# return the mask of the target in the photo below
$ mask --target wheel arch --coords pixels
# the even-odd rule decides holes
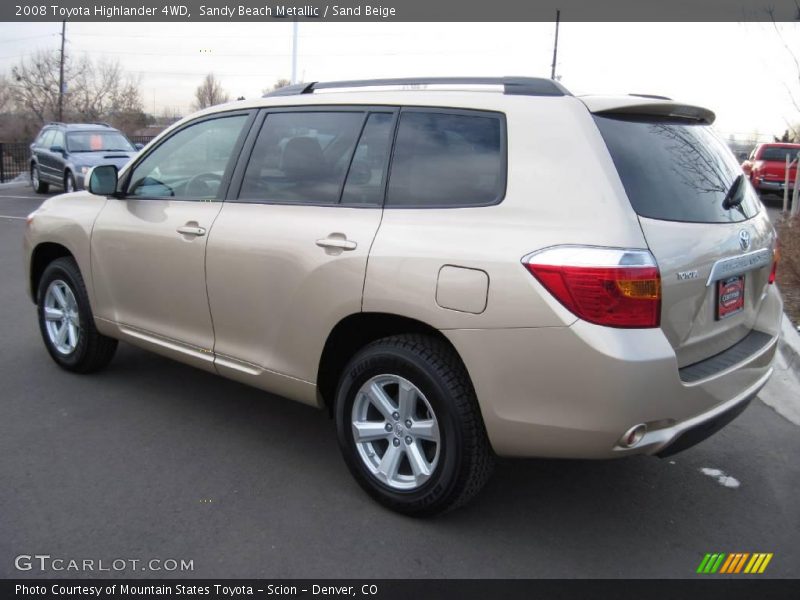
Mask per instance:
[[[73,254],[69,249],[62,245],[54,242],[44,242],[37,245],[31,254],[30,267],[30,279],[29,283],[32,300],[36,303],[38,286],[44,271],[50,263],[59,258],[64,257],[68,257],[75,258]]]
[[[320,357],[317,376],[317,388],[323,403],[332,417],[336,390],[341,372],[356,352],[371,342],[388,336],[415,333],[429,335],[438,339],[445,343],[461,358],[457,350],[447,338],[440,331],[423,321],[390,313],[370,312],[363,312],[349,315],[339,321],[329,334]]]

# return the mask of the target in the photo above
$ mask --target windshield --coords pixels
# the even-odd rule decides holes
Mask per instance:
[[[642,217],[671,221],[713,223],[737,222],[750,218],[758,213],[759,202],[750,185],[741,185],[731,190],[741,172],[739,165],[730,151],[709,126],[682,121],[646,119],[623,116],[594,116],[595,120],[608,148],[634,210]]]
[[[787,155],[790,161],[794,160],[800,151],[800,148],[774,147],[766,147],[762,149],[760,160],[767,161],[776,161],[785,162]]]
[[[67,133],[67,150],[71,152],[124,151],[127,152],[134,151],[133,147],[126,137],[120,133],[115,131],[87,131],[83,132]]]

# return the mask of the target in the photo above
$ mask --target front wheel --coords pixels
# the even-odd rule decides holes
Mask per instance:
[[[464,504],[482,488],[491,473],[493,457],[472,385],[462,363],[452,348],[434,337],[419,335],[401,335],[378,340],[361,350],[347,366],[339,383],[336,399],[336,421],[339,444],[348,467],[361,486],[374,498],[387,507],[402,513],[419,516],[436,514]]]
[[[82,373],[87,373],[99,370],[106,366],[114,355],[118,342],[101,334],[96,330],[85,286],[78,267],[73,258],[63,257],[55,260],[46,267],[39,284],[37,294],[37,304],[39,325],[44,343],[50,355],[58,365],[67,370]]]

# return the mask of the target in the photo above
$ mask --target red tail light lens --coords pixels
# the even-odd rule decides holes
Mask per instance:
[[[560,246],[529,255],[523,259],[523,264],[538,281],[563,305],[581,319],[600,325],[621,328],[651,328],[659,326],[661,309],[661,281],[659,271],[651,254],[647,251],[586,247]]]
[[[773,253],[773,260],[771,269],[768,281],[770,284],[774,284],[776,279],[777,269],[780,258],[780,246],[779,241],[776,237],[776,242],[775,247]]]

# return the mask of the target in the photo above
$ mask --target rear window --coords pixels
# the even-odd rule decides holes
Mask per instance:
[[[787,155],[790,161],[794,160],[800,151],[800,148],[770,147],[762,148],[760,160],[767,161],[776,161],[785,162]]]
[[[752,188],[742,182],[736,195],[741,201],[740,205],[727,209],[723,208],[723,200],[737,177],[742,174],[741,168],[730,151],[709,126],[671,120],[644,120],[636,118],[594,115],[595,121],[605,141],[634,210],[642,217],[664,220],[687,222],[718,223],[743,221],[758,213],[758,200]]]
[[[121,133],[113,131],[95,131],[85,131],[70,133],[67,136],[67,149],[71,152],[123,151],[128,152],[135,150],[130,143]]]
[[[491,205],[502,200],[505,189],[505,144],[502,117],[498,114],[461,111],[452,113],[409,110],[401,114],[392,163],[386,205],[392,207],[441,208]]]

